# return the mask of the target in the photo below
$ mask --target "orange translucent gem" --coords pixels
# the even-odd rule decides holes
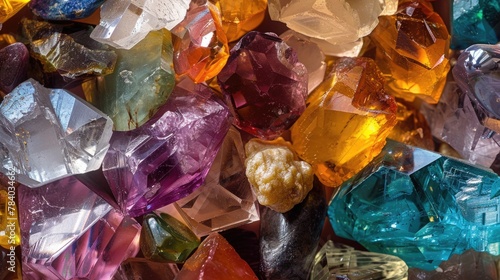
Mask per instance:
[[[385,144],[385,139],[397,122],[396,117],[396,104],[394,98],[386,94],[384,88],[384,78],[374,61],[368,58],[340,58],[334,65],[332,71],[322,84],[312,92],[308,100],[309,104],[305,111],[293,126],[291,135],[294,149],[301,158],[312,165],[317,176],[324,185],[335,187],[354,175],[370,162],[381,150]]]
[[[379,17],[379,24],[370,35],[376,46],[376,62],[386,77],[388,90],[392,94],[411,101],[417,96],[429,103],[433,104],[438,102],[445,84],[447,74],[450,68],[449,61],[449,53],[450,35],[441,17],[433,11],[427,2],[407,1],[399,5],[397,15]]]
[[[234,0],[210,0],[221,12],[223,30],[225,32],[229,42],[236,41],[249,31],[251,31],[261,24],[265,16],[267,5],[267,0],[236,1]]]
[[[18,214],[18,209],[15,200],[17,194],[15,191],[15,182],[11,180],[6,176],[1,175],[0,180],[0,246],[6,249],[10,249],[11,246],[16,246],[20,245],[20,228]]]
[[[30,0],[0,0],[0,23],[4,23],[5,22],[11,17],[21,10],[26,4],[30,2]]]
[[[388,138],[413,146],[419,147],[428,150],[433,151],[435,147],[430,128],[424,116],[420,112],[408,105],[403,104],[402,102],[398,102],[397,116],[398,122],[389,135]]]

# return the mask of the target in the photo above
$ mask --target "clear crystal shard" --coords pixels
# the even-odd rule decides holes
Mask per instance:
[[[79,174],[98,169],[108,148],[112,132],[112,121],[104,114],[72,94],[62,89],[48,89],[31,79],[17,86],[0,105],[0,172],[5,173],[12,169],[17,170],[17,179],[20,183],[32,187],[37,187],[73,174]]]

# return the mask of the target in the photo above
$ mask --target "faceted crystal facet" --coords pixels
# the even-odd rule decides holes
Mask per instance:
[[[179,274],[177,275],[176,279],[181,280],[203,279],[206,280],[225,280],[238,279],[245,280],[249,279],[256,280],[258,279],[249,266],[245,261],[241,259],[234,249],[222,236],[217,233],[212,233],[201,243],[197,251],[187,260]]]
[[[241,129],[260,138],[275,138],[291,126],[305,109],[305,99],[307,95],[307,71],[304,65],[298,61],[296,53],[278,37],[273,33],[261,33],[253,31],[246,34],[232,50],[227,63],[218,76],[218,82],[226,100],[236,118],[235,125]]]
[[[386,94],[384,90],[384,78],[372,59],[364,58],[342,58],[336,62],[331,73],[321,85],[313,91],[308,100],[309,105],[292,128],[292,143],[299,157],[312,165],[318,178],[327,186],[337,186],[355,174],[369,163],[371,159],[379,153],[385,143],[385,139],[396,123],[396,104],[393,97]]]
[[[70,20],[88,17],[97,9],[98,9],[105,0],[31,0],[29,6],[34,14],[46,20]]]
[[[91,37],[97,41],[108,44],[116,48],[123,49],[130,49],[145,38],[151,31],[165,28],[169,30],[173,28],[183,20],[189,7],[190,0],[171,0],[167,1],[157,0],[108,0],[101,6],[100,17],[100,23],[92,32]]]
[[[9,94],[0,105],[0,171],[5,174],[10,170],[16,170],[18,181],[33,188],[73,174],[78,174],[98,169],[108,148],[112,132],[112,122],[108,117],[79,98],[62,89],[47,89],[31,79],[22,83]]]
[[[111,141],[111,147],[103,162],[103,170],[117,201],[124,212],[137,216],[164,206],[188,195],[201,185],[210,168],[230,125],[230,113],[225,104],[215,96],[209,88],[202,84],[195,85],[187,78],[178,83],[166,104],[162,106],[156,115],[146,123],[137,129],[127,132],[115,132]]]
[[[114,69],[117,58],[115,52],[106,48],[107,47],[90,39],[90,30],[85,30],[70,34],[64,34],[64,25],[57,25],[42,21],[23,19],[22,24],[24,37],[27,37],[30,43],[30,50],[33,57],[39,60],[42,64],[45,72],[53,72],[57,71],[61,76],[71,78],[87,74],[103,75],[112,73]]]
[[[226,35],[229,42],[236,41],[248,32],[251,31],[262,23],[266,12],[267,4],[267,0],[238,1],[228,0],[209,0],[218,8],[221,13],[222,25],[223,30]]]
[[[257,139],[251,139],[245,146],[245,150],[247,157],[245,162],[246,168],[246,174],[261,205],[267,206],[275,211],[282,213],[289,211],[297,204],[303,201],[313,186],[313,170],[310,164],[304,161],[300,161],[294,152],[290,143],[280,137],[273,141],[264,141]]]
[[[360,251],[348,246],[342,245],[336,247],[331,240],[326,243],[316,255],[314,261],[311,273],[311,280],[326,280],[347,279],[366,280],[379,279],[402,280],[406,280],[408,269],[406,263],[399,258],[394,256],[370,252]]]
[[[184,262],[197,247],[200,243],[199,238],[185,225],[168,214],[163,213],[159,216],[153,213],[144,215],[141,236],[141,251],[147,259],[158,262],[175,262],[180,263]]]
[[[429,103],[437,103],[445,83],[446,77],[449,70],[449,45],[450,37],[443,21],[439,15],[431,10],[430,6],[423,0],[414,0],[401,3],[397,15],[380,17],[380,22],[370,36],[376,46],[376,62],[386,77],[388,90],[394,95],[411,101],[417,96]]]
[[[1,24],[5,22],[11,17],[17,13],[20,10],[27,4],[31,1],[29,0],[0,0],[0,30],[1,28]]]
[[[175,70],[178,75],[187,75],[197,83],[203,82],[216,76],[224,66],[229,56],[229,48],[226,36],[222,30],[220,17],[216,7],[209,3],[199,3],[192,2],[184,20],[172,30],[173,37],[174,57],[174,64]]]
[[[177,265],[173,263],[169,264],[149,261],[145,259],[141,258],[130,258],[123,262],[118,270],[112,279],[115,280],[137,280],[141,279],[162,280],[174,280],[179,271]]]
[[[429,270],[437,267],[442,261],[446,260],[453,254],[459,254],[470,248],[480,251],[485,251],[496,255],[500,254],[500,178],[491,171],[470,165],[464,162],[442,156],[438,154],[389,140],[382,153],[357,175],[343,185],[332,201],[329,210],[329,217],[336,235],[355,240],[371,251],[395,255],[401,258],[410,266]]]
[[[113,73],[102,78],[98,86],[98,91],[89,99],[93,104],[111,117],[114,122],[114,129],[120,131],[127,131],[139,127],[152,117],[167,100],[174,86],[174,72],[171,64],[173,52],[169,32],[156,31],[151,33],[143,40],[130,50],[116,50],[118,57],[116,68]]]
[[[175,202],[175,206],[184,219],[195,233],[199,236],[204,236],[209,234],[214,231],[219,231],[239,226],[259,220],[256,199],[246,176],[244,163],[245,157],[241,137],[239,132],[235,128],[231,127],[219,151],[203,185],[188,196]]]
[[[22,82],[27,79],[27,75],[29,60],[29,54],[28,50],[24,44],[20,43],[15,43],[1,49],[0,50],[0,61],[3,61],[0,65],[0,99],[3,94],[9,93]]]

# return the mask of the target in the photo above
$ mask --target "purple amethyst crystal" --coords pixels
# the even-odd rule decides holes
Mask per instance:
[[[21,43],[15,43],[0,49],[0,91],[6,94],[9,93],[22,82],[27,79],[27,73],[29,61],[29,52],[25,45]]]

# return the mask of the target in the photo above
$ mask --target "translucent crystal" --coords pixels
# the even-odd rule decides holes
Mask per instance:
[[[115,280],[134,280],[143,279],[166,280],[173,280],[179,271],[177,264],[173,263],[168,264],[149,261],[143,258],[130,258],[123,262],[118,270],[112,279]]]
[[[17,194],[16,189],[16,185],[14,181],[16,177],[14,171],[7,173],[10,176],[4,176],[0,173],[0,246],[8,250],[19,245],[20,245],[20,228],[18,216],[18,208],[15,199]]]
[[[354,248],[344,245],[335,246],[330,239],[320,250],[315,257],[311,273],[311,280],[335,280],[339,279],[366,280],[378,279],[397,280],[406,280],[408,268],[405,262],[399,258],[394,256],[370,252],[355,250]]]
[[[62,89],[47,89],[31,79],[21,84],[10,93],[0,105],[0,171],[5,174],[10,170],[16,170],[18,181],[31,187],[37,187],[42,185],[73,174],[78,174],[98,169],[108,148],[112,132],[112,122],[107,116],[77,97]]]
[[[413,146],[419,147],[427,150],[434,151],[434,141],[432,137],[431,130],[424,116],[409,104],[405,104],[401,101],[397,103],[398,107],[397,114],[398,123],[396,125],[388,136],[388,138]],[[422,106],[426,106],[425,102]]]
[[[0,0],[0,30],[1,28],[1,24],[5,22],[19,11],[27,4],[31,1],[29,0]]]

